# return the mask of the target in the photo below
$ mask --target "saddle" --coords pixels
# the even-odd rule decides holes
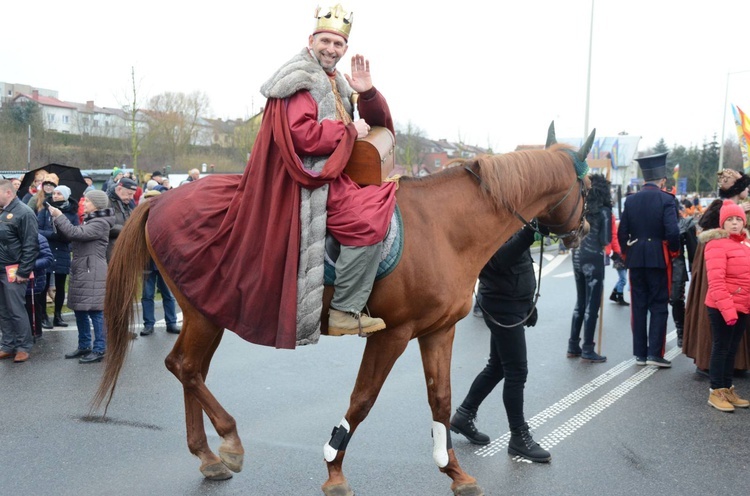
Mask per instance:
[[[398,204],[396,204],[388,230],[383,241],[383,246],[376,276],[376,281],[385,277],[393,271],[401,259],[403,252],[403,221]],[[332,236],[327,233],[325,243],[324,270],[324,284],[331,286],[335,284],[335,265],[340,253],[340,243]]]

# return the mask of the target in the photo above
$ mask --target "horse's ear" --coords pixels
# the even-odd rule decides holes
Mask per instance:
[[[594,129],[589,136],[585,142],[579,150],[577,156],[580,161],[585,161],[588,154],[592,147],[595,137],[596,129]]]
[[[545,146],[545,150],[549,148],[553,145],[557,143],[555,134],[554,121],[552,121],[548,129],[548,134]]]

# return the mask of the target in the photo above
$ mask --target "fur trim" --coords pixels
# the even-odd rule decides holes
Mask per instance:
[[[712,240],[726,238],[730,238],[729,232],[721,228],[715,228],[704,231],[698,235],[698,241],[704,244]],[[744,233],[747,238],[750,238],[750,231],[747,229],[743,229]]]

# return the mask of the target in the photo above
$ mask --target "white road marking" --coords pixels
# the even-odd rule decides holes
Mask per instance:
[[[558,278],[565,278],[570,277],[574,275],[574,273],[573,271],[570,271],[566,272],[554,275],[553,277]]]
[[[623,381],[612,390],[564,423],[538,442],[543,448],[548,449],[556,445],[569,436],[634,388],[643,382],[657,371],[659,367],[655,366],[638,367],[637,372]],[[634,357],[617,365],[552,405],[530,419],[527,423],[532,430],[552,419],[625,371],[631,370],[635,363]],[[505,452],[511,433],[507,432],[473,453],[483,457],[492,456],[500,452]],[[681,348],[674,347],[665,354],[666,359],[671,360],[682,352]],[[676,330],[667,335],[667,343],[676,338]]]

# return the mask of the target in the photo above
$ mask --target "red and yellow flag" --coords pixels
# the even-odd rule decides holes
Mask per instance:
[[[732,105],[738,136],[743,158],[743,168],[746,173],[750,173],[750,162],[748,146],[750,143],[750,117],[746,114],[737,106]]]

